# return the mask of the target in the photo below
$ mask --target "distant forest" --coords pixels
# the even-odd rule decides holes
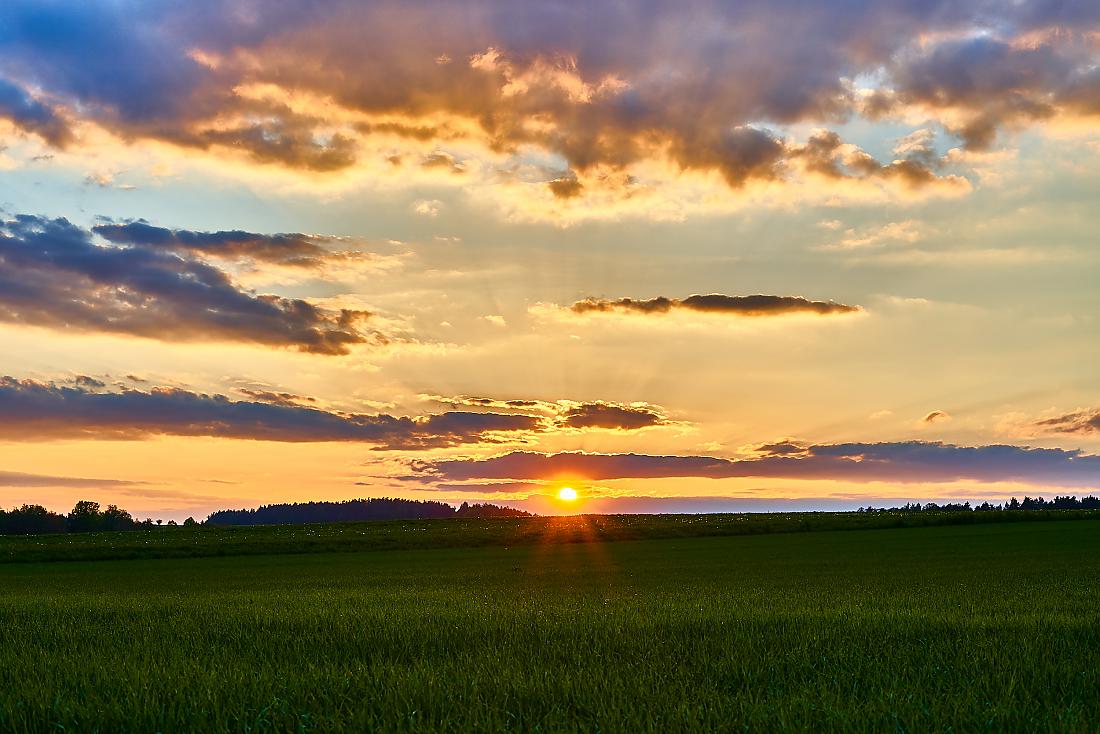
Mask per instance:
[[[376,520],[411,520],[435,518],[475,518],[530,517],[530,513],[491,504],[471,504],[464,502],[457,509],[443,502],[410,500],[394,498],[374,498],[334,502],[318,502],[266,505],[254,510],[226,510],[215,512],[202,524],[190,517],[181,524],[186,527],[204,524],[217,526],[285,525],[292,524],[350,522]],[[137,530],[161,526],[163,521],[137,520],[128,512],[113,505],[102,508],[98,502],[80,501],[68,515],[53,512],[39,505],[26,505],[7,511],[0,509],[0,535],[19,535]],[[1025,497],[1022,501],[1015,498],[1002,504],[982,503],[973,507],[970,503],[908,503],[899,507],[883,508],[867,507],[858,509],[858,513],[918,513],[1082,510],[1100,510],[1100,498],[1091,495],[1079,499],[1074,496],[1056,496],[1053,500]],[[171,520],[163,525],[174,527],[178,524]]]
[[[457,509],[443,502],[380,498],[335,502],[266,505],[256,510],[226,510],[213,513],[204,524],[223,526],[236,525],[265,525],[376,520],[389,520],[462,517],[466,518],[527,517],[530,513],[490,504],[463,504]],[[98,502],[80,501],[68,515],[53,512],[40,505],[26,505],[7,511],[0,509],[0,535],[19,535],[138,530],[162,526],[162,521],[136,520],[127,511],[110,504],[103,510]],[[201,524],[189,517],[182,525],[189,528]],[[173,519],[165,524],[171,528],[179,525]]]
[[[529,517],[530,513],[490,504],[471,504],[464,502],[456,509],[450,505],[439,501],[425,501],[391,498],[353,499],[341,502],[315,502],[266,505],[254,510],[224,510],[213,513],[205,520],[208,525],[269,525],[368,521],[373,520],[403,520],[441,518],[476,518]]]
[[[908,503],[899,507],[883,508],[865,507],[857,511],[862,512],[990,512],[1020,510],[1087,510],[1100,509],[1100,498],[1091,495],[1078,499],[1074,496],[1056,496],[1053,500],[1047,501],[1042,497],[1032,498],[1027,496],[1021,501],[1014,497],[1010,501],[1003,504],[993,504],[986,502],[972,507],[970,502],[937,504],[932,502],[926,503]]]

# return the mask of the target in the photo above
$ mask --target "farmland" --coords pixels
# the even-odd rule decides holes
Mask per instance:
[[[1081,520],[608,542],[537,543],[519,546],[3,565],[0,569],[0,729],[7,731],[687,731],[700,729],[1093,731],[1100,720],[1100,584],[1100,520]]]

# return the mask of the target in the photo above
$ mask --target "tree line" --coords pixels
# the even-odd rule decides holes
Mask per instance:
[[[8,511],[0,509],[0,534],[18,535],[37,534],[74,533],[134,530],[153,527],[163,522],[149,519],[138,521],[128,512],[112,504],[103,509],[97,501],[81,501],[76,503],[72,511],[65,515],[53,512],[40,505],[26,504]],[[189,526],[198,524],[193,518],[189,518],[182,524]],[[177,522],[169,520],[168,526],[176,526]]]
[[[438,518],[477,518],[528,517],[530,513],[491,504],[472,504],[464,502],[457,508],[443,502],[410,500],[391,498],[373,498],[336,502],[315,502],[265,505],[255,510],[225,510],[212,513],[203,524],[219,526],[240,525],[294,524],[378,520],[404,520]],[[8,511],[0,509],[0,535],[18,535],[140,530],[165,525],[172,528],[179,524],[175,521],[137,520],[127,511],[111,503],[104,510],[98,502],[84,500],[77,503],[68,514],[55,513],[40,505],[26,504]],[[181,524],[186,527],[201,525],[190,516]]]
[[[285,503],[265,505],[253,510],[223,510],[210,514],[205,523],[212,525],[263,525],[350,522],[377,520],[412,520],[417,519],[527,517],[530,513],[491,504],[471,504],[464,502],[457,509],[447,503],[429,500],[425,501],[394,498],[371,498],[332,502]]]
[[[991,512],[1025,510],[1089,510],[1100,509],[1100,498],[1091,495],[1079,499],[1075,496],[1055,496],[1053,500],[1046,500],[1042,497],[1032,498],[1026,495],[1021,502],[1015,497],[1002,504],[992,504],[987,501],[972,507],[970,502],[937,504],[933,502],[923,504],[916,502],[890,508],[860,507],[858,512]]]

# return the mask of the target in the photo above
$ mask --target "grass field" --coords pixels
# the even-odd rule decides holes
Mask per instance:
[[[625,731],[1098,731],[1100,725],[1100,520],[1083,520],[588,543],[539,542],[517,546],[174,559],[0,565],[0,731]]]
[[[1090,510],[1051,511],[945,512],[887,512],[757,513],[677,515],[607,515],[494,519],[440,519],[242,527],[197,526],[192,528],[162,527],[121,532],[73,533],[24,536],[0,536],[0,563],[54,561],[162,558],[189,558],[224,556],[485,547],[701,537],[712,537],[840,530],[858,530],[966,524],[1067,521],[1100,518],[1100,511]]]

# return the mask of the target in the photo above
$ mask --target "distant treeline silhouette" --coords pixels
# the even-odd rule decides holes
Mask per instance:
[[[410,500],[391,498],[375,498],[335,502],[317,502],[267,505],[254,510],[225,510],[212,513],[205,523],[213,525],[268,525],[377,520],[404,520],[434,518],[476,518],[529,517],[530,513],[491,504],[471,504],[464,502],[457,509],[443,502]],[[0,509],[0,535],[56,534],[147,529],[162,525],[164,521],[136,520],[128,512],[112,504],[103,510],[98,502],[79,501],[68,515],[53,512],[42,506],[29,504],[7,511]],[[181,525],[189,527],[201,524],[189,517]],[[173,519],[165,525],[173,527],[178,525]]]
[[[962,503],[907,503],[899,507],[885,508],[876,508],[872,507],[860,508],[859,512],[990,512],[1022,510],[1085,510],[1100,509],[1100,498],[1091,495],[1078,499],[1074,496],[1056,496],[1053,500],[1047,501],[1042,497],[1032,498],[1026,495],[1022,501],[1014,497],[1004,504],[992,504],[987,501],[972,507],[969,501]]]
[[[471,504],[464,502],[457,510],[449,504],[437,501],[425,501],[394,498],[373,498],[333,502],[315,502],[275,504],[262,506],[254,510],[224,510],[212,513],[206,520],[207,525],[269,525],[365,521],[374,520],[406,520],[440,518],[474,518],[529,517],[530,513],[490,504]]]
[[[56,514],[42,506],[27,504],[9,511],[0,510],[0,534],[19,535],[131,530],[153,527],[153,520],[136,521],[128,512],[112,504],[102,511],[99,503],[90,501],[79,501],[68,515]],[[193,518],[189,518],[183,525],[198,525]],[[168,525],[175,526],[175,521],[169,521]]]

